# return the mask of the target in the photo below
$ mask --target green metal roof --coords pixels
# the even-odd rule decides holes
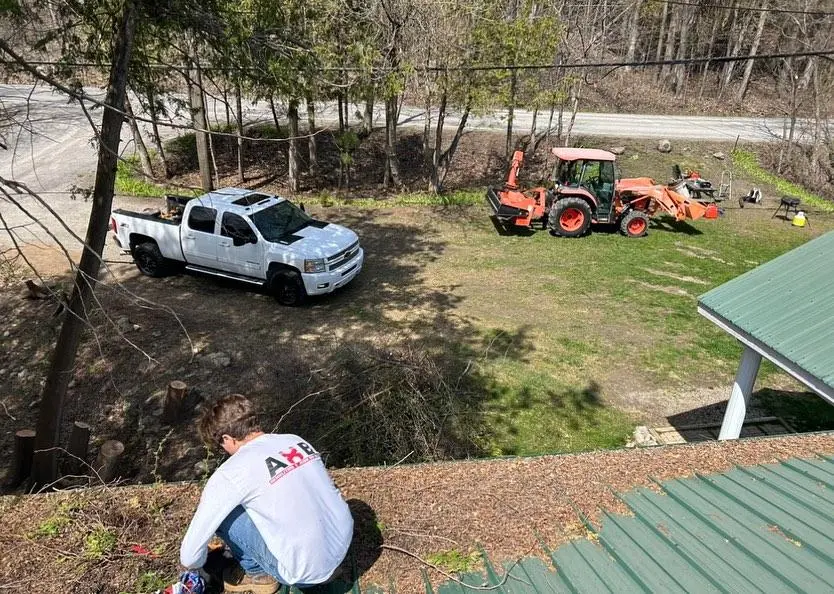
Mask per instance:
[[[658,482],[658,491],[642,488],[618,496],[629,508],[631,515],[603,513],[599,530],[586,521],[589,537],[572,540],[553,550],[540,542],[540,554],[496,567],[483,551],[484,571],[458,576],[466,584],[501,594],[693,592],[834,592],[834,458],[821,457],[805,459],[792,459],[779,464],[739,467],[724,473]],[[305,594],[381,593],[379,587],[340,582],[303,590]],[[475,591],[451,580],[434,587],[424,571],[425,594],[470,594]],[[301,594],[300,589],[283,587],[282,593]],[[393,584],[386,592],[395,593]]]
[[[492,592],[520,594],[532,593],[725,592],[777,592],[790,591],[819,592],[834,590],[834,462],[831,458],[792,459],[780,464],[739,468],[720,474],[668,481],[659,485],[660,492],[642,488],[619,496],[634,515],[604,514],[598,531],[588,524],[591,537],[573,540],[552,551],[543,545],[541,550],[550,563],[532,557],[496,568],[484,553],[486,572],[464,575],[461,580],[473,586],[497,586]],[[426,594],[460,594],[474,591],[450,580],[434,589],[426,578]]]
[[[834,232],[829,232],[706,293],[699,298],[699,312],[822,395],[834,401]]]

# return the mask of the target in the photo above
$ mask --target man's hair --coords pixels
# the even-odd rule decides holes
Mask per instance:
[[[199,421],[198,430],[203,441],[208,445],[218,447],[222,442],[222,438],[224,434],[238,440],[243,440],[247,435],[262,430],[254,406],[250,400],[239,394],[232,394],[221,398],[205,410]]]

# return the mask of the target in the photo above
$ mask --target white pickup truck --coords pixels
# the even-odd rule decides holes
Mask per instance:
[[[356,233],[342,226],[317,220],[285,198],[244,189],[226,188],[196,198],[168,196],[166,213],[137,213],[117,209],[112,212],[110,226],[119,247],[130,251],[139,270],[148,276],[159,277],[185,269],[265,286],[282,305],[299,305],[307,296],[329,293],[351,281],[362,270],[364,255]]]

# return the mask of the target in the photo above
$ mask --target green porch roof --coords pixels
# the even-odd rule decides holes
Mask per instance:
[[[778,365],[821,395],[834,402],[834,232],[829,232],[706,293],[699,298],[699,312],[747,345]]]
[[[548,562],[533,557],[495,567],[484,553],[485,572],[462,575],[462,582],[477,587],[497,586],[490,591],[508,594],[600,592],[781,592],[790,591],[821,592],[834,590],[834,462],[827,457],[794,459],[778,464],[738,468],[719,474],[667,481],[659,485],[659,492],[643,488],[619,496],[634,515],[603,514],[600,530],[588,524],[590,537],[573,540],[552,551],[543,545],[541,551]],[[474,590],[449,581],[434,589],[426,579],[427,594],[467,594]]]
[[[655,489],[639,488],[617,496],[628,507],[629,515],[603,512],[599,528],[584,518],[589,537],[572,540],[552,550],[541,541],[539,550],[520,560],[494,564],[483,550],[484,571],[457,576],[465,585],[450,580],[435,586],[423,572],[425,594],[466,594],[486,590],[500,594],[618,593],[745,592],[834,592],[834,459],[820,455],[813,458],[794,458],[775,464],[738,467],[726,472],[658,482]],[[339,582],[304,590],[303,594],[382,594],[378,586]],[[302,594],[300,589],[283,587],[281,594]],[[385,592],[397,594],[392,584]]]

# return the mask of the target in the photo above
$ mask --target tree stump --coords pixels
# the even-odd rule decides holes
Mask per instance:
[[[87,459],[89,445],[90,431],[90,425],[76,420],[73,424],[68,447],[69,459],[67,465],[68,469],[73,475],[84,469]]]
[[[27,479],[31,475],[36,431],[29,429],[24,429],[16,432],[15,435],[13,469],[12,486],[17,486]]]
[[[108,483],[117,477],[118,473],[118,465],[119,459],[124,451],[124,444],[116,440],[108,440],[103,443],[99,451],[94,467],[100,479],[103,483]]]
[[[182,404],[187,392],[187,386],[184,381],[174,380],[169,383],[167,389],[164,402],[162,418],[162,422],[166,424],[174,424],[180,416]]]

